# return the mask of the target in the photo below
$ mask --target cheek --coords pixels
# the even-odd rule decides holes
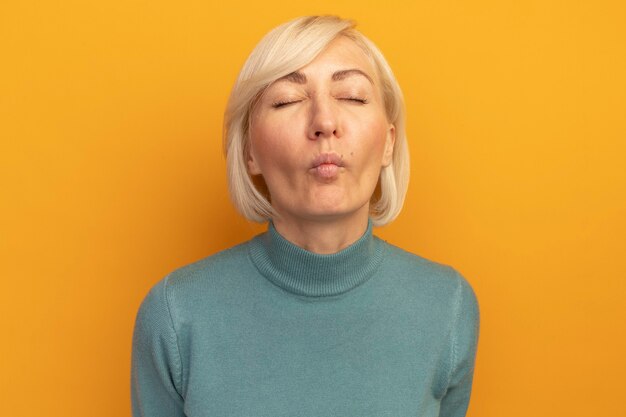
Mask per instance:
[[[355,157],[358,154],[369,162],[381,164],[385,147],[387,136],[387,131],[388,127],[385,120],[374,120],[368,123],[363,123],[358,126],[359,133],[355,135],[356,140],[355,147]]]
[[[251,146],[251,157],[264,176],[271,175],[271,171],[277,171],[295,165],[294,156],[298,152],[293,149],[293,142],[289,136],[290,130],[284,126],[268,123],[259,123],[252,127],[250,136]]]

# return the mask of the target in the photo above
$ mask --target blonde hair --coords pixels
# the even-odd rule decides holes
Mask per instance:
[[[394,220],[402,208],[409,180],[409,156],[405,130],[405,115],[403,95],[391,69],[379,49],[368,39],[355,29],[355,22],[334,16],[310,16],[298,18],[278,26],[265,36],[251,53],[241,70],[229,97],[224,119],[224,151],[226,155],[229,190],[233,203],[242,215],[251,221],[264,222],[276,216],[263,185],[253,179],[247,169],[249,150],[249,135],[250,117],[258,100],[267,87],[279,78],[296,71],[310,63],[337,37],[344,36],[355,42],[370,59],[379,79],[387,120],[395,126],[395,141],[391,165],[381,169],[378,185],[370,201],[370,217],[375,226],[382,226]]]

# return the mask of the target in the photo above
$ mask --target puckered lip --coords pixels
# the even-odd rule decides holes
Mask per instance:
[[[342,157],[335,153],[322,153],[314,158],[311,164],[311,168],[316,168],[321,165],[328,164],[332,164],[341,167],[345,166]]]

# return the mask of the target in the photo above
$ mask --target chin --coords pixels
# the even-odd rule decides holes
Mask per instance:
[[[316,219],[335,220],[342,217],[349,217],[355,215],[359,213],[361,207],[348,207],[340,205],[335,206],[323,206],[319,207],[311,208],[307,211],[307,216],[311,219]]]

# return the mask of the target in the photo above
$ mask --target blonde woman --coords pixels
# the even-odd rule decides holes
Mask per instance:
[[[224,136],[231,196],[237,209],[249,220],[269,223],[267,232],[237,246],[172,272],[152,288],[138,311],[133,342],[132,369],[132,405],[134,417],[265,416],[464,417],[469,403],[478,335],[478,305],[470,285],[455,269],[404,251],[373,236],[371,227],[387,224],[398,215],[404,200],[410,168],[405,132],[402,93],[386,61],[375,45],[354,28],[354,23],[334,16],[302,17],[279,26],[265,36],[250,55],[235,84],[226,110]]]

